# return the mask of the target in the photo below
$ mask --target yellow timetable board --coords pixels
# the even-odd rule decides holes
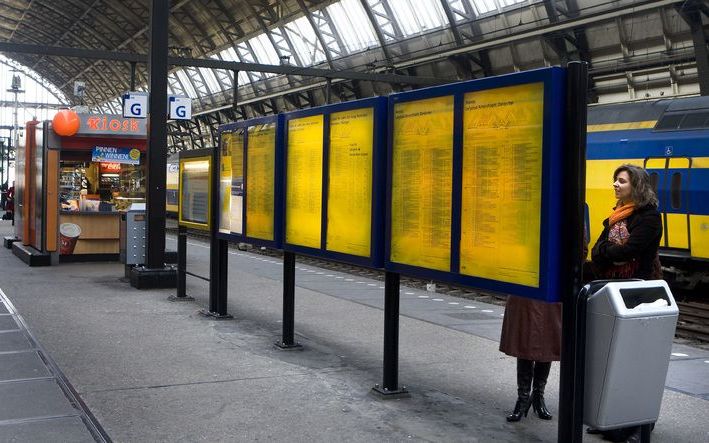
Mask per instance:
[[[211,158],[197,157],[196,158],[180,159],[179,184],[180,193],[179,206],[179,223],[185,226],[198,229],[208,229],[210,224],[211,206],[211,189],[210,185],[211,167]]]
[[[391,247],[390,260],[397,263],[450,272],[452,178],[454,131],[454,99],[453,95],[398,103],[394,106],[391,208]]]
[[[242,131],[223,133],[221,141],[220,188],[220,195],[221,213],[219,231],[227,233],[243,233],[243,175],[244,171],[243,164],[244,139]]]
[[[461,274],[539,288],[542,160],[544,93],[543,82],[466,93],[464,97],[463,130],[463,165],[461,215],[460,270]]]
[[[248,130],[247,166],[246,195],[247,199],[246,214],[246,236],[266,240],[274,240],[274,212],[275,190],[276,140],[276,127],[275,123],[252,126]]]
[[[364,108],[332,113],[330,117],[329,182],[328,191],[327,238],[326,249],[332,251],[366,257],[370,257],[371,245],[372,187],[374,136],[374,108]]]
[[[285,212],[286,222],[285,241],[291,244],[320,249],[321,244],[323,139],[324,115],[320,115],[291,119],[287,125],[286,206]]]

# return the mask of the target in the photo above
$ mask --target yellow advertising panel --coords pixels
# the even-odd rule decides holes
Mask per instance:
[[[208,229],[210,220],[211,208],[210,209],[211,189],[210,185],[211,161],[209,158],[201,157],[180,160],[180,180],[179,221],[181,225],[198,229]]]
[[[247,197],[246,218],[246,234],[250,237],[266,240],[274,240],[274,203],[275,199],[276,131],[275,123],[252,126],[248,131],[247,168],[246,193]]]
[[[285,239],[287,243],[320,249],[321,243],[323,137],[324,118],[322,114],[308,117],[293,119],[288,122],[286,200],[286,226]]]
[[[325,246],[328,250],[365,257],[370,257],[371,236],[372,178],[374,131],[374,108],[366,108],[334,113],[330,115],[330,132],[327,242]]]
[[[539,287],[543,120],[543,83],[535,83],[468,93],[464,96],[463,135],[463,163],[460,256],[460,273],[462,274],[534,287]]]
[[[243,132],[223,133],[221,143],[220,186],[220,194],[221,214],[219,231],[227,233],[243,233],[243,227],[243,159],[244,141]]]
[[[450,254],[453,146],[454,96],[446,96],[396,104],[394,108],[392,189],[391,216],[391,261],[415,266],[444,271],[450,271]]]

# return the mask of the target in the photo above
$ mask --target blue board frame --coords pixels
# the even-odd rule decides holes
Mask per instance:
[[[387,97],[376,97],[324,106],[305,110],[291,112],[284,115],[283,148],[283,187],[282,214],[283,250],[303,255],[371,268],[382,268],[384,255],[384,239],[386,163],[387,103]],[[330,114],[364,108],[374,108],[372,175],[372,206],[370,256],[365,257],[326,250],[327,232],[327,212],[329,168],[329,140]],[[287,170],[288,122],[293,119],[308,117],[323,114],[323,154],[321,220],[321,248],[313,248],[287,243],[285,238],[286,220],[286,196]]]
[[[217,238],[233,242],[241,242],[278,249],[282,248],[284,217],[282,202],[284,189],[283,156],[283,140],[284,122],[282,114],[256,118],[223,125],[218,128],[219,149],[212,179],[221,180],[220,174],[222,150],[221,145],[223,132],[232,132],[242,129],[244,133],[243,163],[244,167],[244,190],[247,185],[247,176],[248,129],[254,126],[268,124],[275,124],[276,128],[275,143],[274,188],[274,241],[266,240],[248,236],[246,231],[247,221],[246,211],[248,203],[248,195],[244,191],[244,201],[242,214],[243,228],[244,234],[219,232],[219,228],[217,225]],[[221,220],[221,212],[216,220]],[[221,202],[221,195],[216,196]],[[221,203],[219,207],[221,211]]]
[[[563,194],[562,171],[564,156],[562,145],[565,137],[566,79],[566,70],[558,67],[530,71],[395,94],[389,96],[386,208],[387,212],[385,242],[385,267],[387,271],[409,275],[428,280],[434,280],[552,302],[560,301],[561,275],[561,245],[559,234],[562,230],[563,215],[562,210]],[[541,230],[539,276],[539,288],[459,274],[460,261],[463,111],[464,93],[531,83],[543,83],[544,89],[542,184]],[[391,261],[391,226],[393,137],[394,109],[395,104],[432,98],[443,96],[454,96],[453,164],[451,218],[451,266],[448,272],[419,267]]]

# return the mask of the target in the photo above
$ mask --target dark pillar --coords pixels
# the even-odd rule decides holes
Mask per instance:
[[[178,233],[177,256],[177,284],[176,295],[167,297],[171,301],[193,301],[194,297],[187,296],[186,291],[186,280],[187,272],[186,268],[187,248],[187,229],[182,226],[178,226]]]
[[[565,144],[568,148],[562,171],[564,171],[564,182],[569,185],[563,211],[569,218],[562,236],[562,244],[566,245],[561,262],[565,268],[561,274],[566,277],[561,286],[563,306],[562,329],[562,344],[558,430],[558,442],[571,443],[582,441],[583,413],[583,375],[584,368],[577,365],[578,353],[585,352],[576,345],[577,332],[585,335],[585,331],[580,331],[577,317],[578,307],[577,295],[581,289],[583,257],[582,256],[584,224],[586,136],[586,119],[588,76],[587,64],[582,62],[571,62],[567,66],[566,137]]]
[[[220,167],[219,144],[213,148],[212,159],[212,168],[210,182],[212,192],[210,225],[211,225],[209,294],[209,309],[200,311],[204,315],[219,319],[230,319],[234,317],[227,313],[228,297],[227,279],[228,275],[228,241],[219,239],[217,235],[219,230],[220,192]]]
[[[5,182],[5,145],[4,140],[0,140],[0,185],[4,184]],[[4,204],[2,209],[4,210]],[[9,183],[8,185],[8,190],[9,188]]]
[[[233,74],[234,79],[233,82],[233,101],[232,105],[235,110],[236,110],[238,102],[238,77],[239,71],[234,69]]]
[[[149,131],[146,188],[147,214],[147,236],[146,267],[150,269],[162,269],[165,265],[164,255],[165,247],[165,221],[166,215],[165,200],[167,145],[167,127],[168,25],[170,0],[152,0],[150,11],[150,38],[149,61],[150,94],[149,101]]]
[[[698,9],[693,9],[682,13],[690,28],[694,46],[695,56],[698,74],[698,80],[701,96],[709,96],[709,52],[707,49],[707,38],[702,23],[701,14]]]
[[[130,62],[131,73],[130,76],[130,91],[134,91],[135,89],[136,68],[136,62]]]
[[[399,273],[385,272],[385,295],[384,318],[384,338],[383,361],[383,380],[382,385],[377,385],[372,389],[372,393],[381,398],[388,399],[409,397],[410,395],[405,387],[398,388],[398,354],[399,332],[400,277]]]
[[[298,349],[302,349],[301,345],[294,340],[294,311],[295,301],[294,297],[295,287],[295,253],[284,250],[283,257],[283,318],[282,322],[283,326],[282,339],[274,344],[279,348],[285,350]]]
[[[166,214],[165,201],[167,145],[167,71],[169,0],[152,0],[150,10],[150,31],[149,72],[150,82],[148,139],[147,154],[146,199],[147,216],[146,231],[146,265],[132,268],[130,282],[132,286],[139,289],[156,288],[174,288],[176,284],[176,269],[165,266],[165,222]]]
[[[332,83],[332,79],[327,77],[326,82],[326,102],[327,104],[331,104]]]

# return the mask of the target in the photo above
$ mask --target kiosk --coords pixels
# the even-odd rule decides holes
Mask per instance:
[[[50,121],[32,121],[27,123],[24,137],[18,147],[17,164],[18,214],[15,233],[17,240],[13,246],[13,252],[31,266],[55,264],[61,261],[111,261],[119,259],[120,215],[134,203],[145,202],[145,182],[146,120],[125,118],[118,115],[78,114],[69,110],[62,110]]]

